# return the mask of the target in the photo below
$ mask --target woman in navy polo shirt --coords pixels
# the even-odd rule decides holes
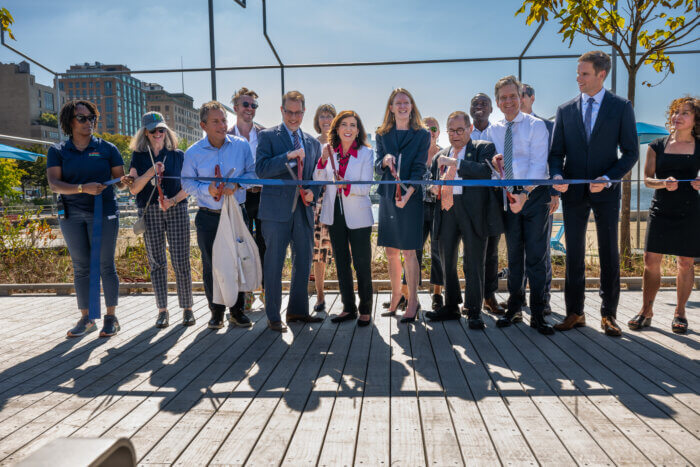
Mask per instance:
[[[142,117],[142,126],[132,140],[130,147],[133,153],[128,180],[131,193],[135,194],[140,216],[145,215],[146,229],[144,235],[145,244],[151,271],[151,278],[159,311],[155,327],[162,328],[169,326],[169,317],[167,309],[167,275],[166,238],[170,249],[171,261],[175,272],[179,304],[183,311],[183,325],[190,326],[196,324],[192,309],[193,305],[190,260],[190,222],[187,210],[187,193],[183,190],[179,179],[163,178],[161,184],[164,197],[161,202],[156,187],[156,170],[162,170],[165,177],[180,177],[185,154],[177,148],[178,142],[177,135],[168,127],[162,115],[157,112],[149,112]]]
[[[65,207],[65,216],[60,221],[60,227],[72,260],[78,307],[82,315],[75,327],[68,331],[68,337],[78,337],[96,330],[96,323],[88,317],[89,299],[91,241],[93,230],[95,196],[102,195],[102,231],[100,255],[100,272],[107,310],[100,336],[109,337],[117,333],[120,327],[114,311],[118,300],[119,281],[114,259],[119,223],[115,193],[112,185],[106,186],[104,182],[124,176],[123,160],[117,148],[112,144],[92,135],[99,112],[92,102],[81,100],[73,100],[64,105],[60,111],[59,119],[62,130],[70,138],[49,148],[47,159],[47,180],[53,192],[60,194]],[[122,189],[121,182],[116,185]]]

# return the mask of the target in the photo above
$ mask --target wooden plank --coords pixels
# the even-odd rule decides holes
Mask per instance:
[[[276,368],[264,382],[250,377],[252,387],[261,388],[259,393],[251,402],[221,445],[211,461],[214,464],[240,465],[244,463],[267,424],[270,416],[285,395],[287,389],[309,348],[318,337],[322,343],[321,348],[325,345],[329,344],[335,331],[335,326],[329,326],[329,321],[308,325],[292,325],[289,332],[282,337],[289,345],[289,349],[280,360],[267,363]],[[296,401],[287,401],[291,404],[296,404]]]
[[[391,440],[391,395],[390,374],[393,363],[391,353],[390,336],[391,322],[394,318],[380,317],[378,311],[375,316],[374,324],[371,328],[372,332],[366,377],[363,394],[355,454],[355,465],[370,466],[388,466],[391,462],[390,444]],[[333,465],[333,458],[328,454],[321,453],[322,465]],[[387,294],[377,294],[374,301],[379,304],[387,299]],[[377,305],[377,311],[384,310]]]

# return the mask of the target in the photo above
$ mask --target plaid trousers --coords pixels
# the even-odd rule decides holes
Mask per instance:
[[[166,251],[166,238],[176,279],[178,298],[180,307],[184,309],[192,308],[193,304],[190,259],[190,221],[187,210],[188,202],[184,201],[166,211],[162,211],[157,203],[151,204],[145,208],[145,217],[146,229],[144,235],[145,244],[151,271],[151,278],[158,308],[167,308],[167,279],[168,273]],[[143,209],[139,209],[139,215],[143,214]]]

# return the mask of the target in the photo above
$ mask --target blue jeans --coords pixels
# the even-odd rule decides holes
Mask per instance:
[[[90,249],[93,226],[93,213],[71,207],[68,219],[60,219],[60,227],[71,257],[74,273],[74,283],[79,309],[89,309],[90,255]],[[102,217],[102,239],[100,257],[100,271],[106,307],[116,306],[118,301],[119,284],[114,257],[119,226],[118,215]]]

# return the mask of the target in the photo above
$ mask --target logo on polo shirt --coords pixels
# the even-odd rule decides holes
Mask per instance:
[[[93,157],[99,157],[102,155],[98,152],[90,152],[88,155],[88,156]]]

